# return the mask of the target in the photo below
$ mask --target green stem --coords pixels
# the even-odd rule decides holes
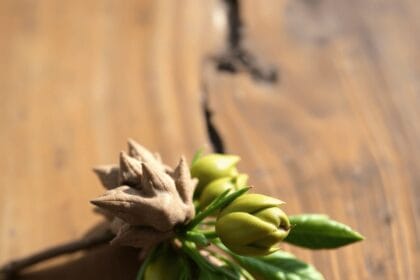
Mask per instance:
[[[182,244],[182,249],[190,258],[194,260],[197,265],[202,269],[211,271],[213,273],[217,273],[217,272],[225,275],[228,279],[237,280],[237,277],[229,271],[221,267],[216,266],[212,264],[204,257],[203,257],[197,249],[194,243],[192,243],[188,241],[183,241]]]
[[[218,234],[214,231],[207,231],[203,232],[205,231],[201,232],[200,230],[200,233],[204,235],[207,239],[214,239],[218,238]]]
[[[230,255],[234,256],[234,253],[229,250],[221,241],[218,237],[217,239],[210,240],[212,241],[210,242],[220,249],[225,252],[229,254]]]
[[[204,268],[214,272],[215,271],[215,267],[210,264],[198,251],[194,244],[194,243],[187,241],[183,241],[182,244],[182,249],[189,257],[195,261],[197,265]]]
[[[198,231],[194,231],[194,230],[192,231],[188,231],[184,234],[180,236],[180,239],[193,242],[200,246],[207,246],[211,244],[204,234]]]
[[[230,266],[238,273],[243,276],[247,280],[255,280],[255,278],[244,268],[233,261],[229,260],[229,259],[222,256],[219,256],[219,258],[226,262],[229,266]]]
[[[137,274],[136,280],[143,280],[143,277],[146,269],[150,261],[154,255],[156,251],[156,247],[151,250],[146,258],[143,262]]]

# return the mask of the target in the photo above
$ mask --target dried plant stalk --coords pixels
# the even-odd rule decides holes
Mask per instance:
[[[0,279],[10,279],[18,272],[28,267],[44,261],[58,256],[92,248],[106,243],[113,239],[115,235],[111,231],[105,230],[99,234],[92,236],[84,237],[84,238],[67,243],[56,246],[26,257],[12,261],[0,268]]]

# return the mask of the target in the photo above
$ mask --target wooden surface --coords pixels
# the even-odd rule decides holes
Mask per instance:
[[[190,158],[195,149],[209,142],[201,101],[207,96],[215,125],[228,152],[242,156],[240,167],[250,175],[252,183],[259,192],[273,195],[287,201],[287,213],[321,212],[350,225],[366,236],[365,242],[335,251],[310,252],[285,246],[300,257],[314,264],[329,279],[420,279],[420,147],[420,34],[420,5],[418,1],[271,0],[263,1],[239,0],[242,29],[240,46],[251,54],[259,68],[277,71],[277,82],[256,79],[246,66],[233,73],[220,71],[214,58],[228,50],[226,8],[221,1],[168,0],[106,1],[42,1],[4,0],[0,3],[0,143],[0,263],[80,236],[101,219],[92,213],[88,201],[103,191],[90,169],[94,164],[115,162],[119,151],[125,148],[126,138],[131,137],[163,155],[164,160],[173,165],[182,152]],[[76,254],[45,264],[26,274],[25,279],[79,278],[90,279],[97,273],[103,279],[131,279],[138,267],[134,252],[128,249],[103,248],[84,255]]]

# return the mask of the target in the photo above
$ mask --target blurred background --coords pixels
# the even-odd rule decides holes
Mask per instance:
[[[173,166],[182,153],[190,159],[195,150],[203,146],[241,155],[240,169],[249,173],[251,182],[260,192],[276,196],[287,202],[286,211],[290,214],[309,212],[324,213],[356,229],[366,236],[365,242],[334,251],[310,252],[284,246],[301,258],[312,263],[329,279],[420,279],[419,259],[420,251],[420,2],[411,0],[269,0],[263,1],[241,0],[125,0],[58,1],[52,0],[0,0],[0,263],[29,254],[49,246],[79,238],[102,219],[93,213],[88,201],[102,193],[100,184],[91,171],[93,165],[117,162],[119,151],[126,149],[126,138],[133,138],[152,150],[160,152],[166,162]],[[85,254],[73,254],[44,264],[25,274],[24,279],[132,279],[139,265],[132,249],[101,248]]]

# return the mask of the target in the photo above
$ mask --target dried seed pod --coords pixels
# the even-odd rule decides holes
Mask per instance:
[[[186,222],[190,220],[194,217],[195,213],[195,207],[190,207],[193,203],[193,197],[195,188],[199,180],[191,178],[190,170],[184,156],[182,156],[178,164],[173,173],[173,178],[175,182],[175,185],[181,199],[188,207],[186,215]]]
[[[98,177],[102,184],[106,189],[111,189],[115,188],[119,186],[119,166],[117,165],[102,165],[100,166],[94,167],[93,170]]]
[[[108,190],[101,196],[91,201],[96,206],[113,216],[111,227],[112,231],[118,235],[111,243],[142,248],[146,250],[160,242],[173,236],[173,230],[176,225],[186,223],[192,219],[195,214],[195,210],[192,199],[197,180],[191,178],[188,166],[183,156],[175,170],[168,174],[169,169],[164,165],[150,152],[142,146],[132,140],[129,140],[129,153],[121,152],[119,167],[105,168],[99,168],[95,169],[102,182],[106,182]],[[115,175],[118,170],[117,185],[116,187]]]
[[[132,157],[133,157],[142,162],[145,162],[157,165],[157,166],[161,166],[161,161],[156,158],[154,154],[138,143],[132,139],[128,139],[128,154]]]
[[[115,238],[111,242],[112,245],[116,245],[129,246],[143,249],[146,251],[148,251],[155,246],[161,242],[165,240],[174,236],[174,233],[171,231],[165,232],[161,232],[149,227],[138,227],[132,226],[128,224],[123,224],[125,225],[121,226]]]
[[[133,157],[130,156],[124,152],[121,152],[120,155],[119,181],[120,186],[121,185],[127,185],[135,188],[139,188],[142,173],[142,169],[141,162]]]

